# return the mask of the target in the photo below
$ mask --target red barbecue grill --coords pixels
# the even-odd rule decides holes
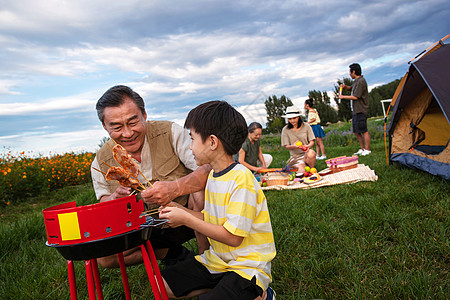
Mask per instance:
[[[77,207],[75,201],[54,206],[43,210],[44,220],[47,233],[47,246],[56,248],[67,261],[71,300],[77,299],[77,294],[75,276],[73,264],[73,260],[84,260],[85,264],[88,287],[89,299],[96,299],[96,289],[98,299],[103,299],[102,291],[96,258],[116,254],[118,255],[126,299],[131,299],[124,260],[122,252],[135,247],[140,246],[148,277],[156,300],[168,298],[152,246],[148,240],[151,233],[151,228],[165,223],[165,221],[153,219],[152,217],[143,215],[144,205],[142,200],[137,200],[135,196],[129,196],[115,200]]]

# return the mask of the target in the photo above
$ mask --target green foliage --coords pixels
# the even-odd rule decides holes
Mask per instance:
[[[90,166],[94,157],[94,153],[83,153],[79,154],[69,153],[62,155],[56,155],[52,157],[45,157],[31,158],[26,156],[24,151],[17,156],[13,156],[10,152],[0,157],[0,206],[22,201],[30,197],[38,195],[63,186],[74,185],[90,182]]]
[[[105,137],[107,136],[103,137],[100,141],[98,145],[99,149],[106,143],[110,140],[110,137]]]
[[[275,95],[268,97],[265,101],[265,106],[267,114],[267,118],[268,122],[266,126],[270,132],[274,133],[275,132],[279,132],[284,125],[285,125],[285,121],[282,117],[285,113],[287,107],[293,105],[292,101],[287,97],[283,95],[279,98]],[[279,126],[279,122],[283,123]],[[275,122],[275,125],[271,125]]]
[[[352,131],[352,124],[349,122],[341,122],[343,123],[332,124],[324,128],[325,133],[325,137],[323,137],[323,140],[325,147],[350,146],[351,145],[359,145],[355,136]],[[372,140],[380,140],[384,139],[384,119],[382,120],[368,119],[368,131],[370,136]]]
[[[269,128],[270,130],[268,131],[273,132],[280,133],[285,124],[284,123],[280,118],[275,118],[271,124],[270,124]]]
[[[383,111],[382,106],[380,101],[383,100],[392,98],[395,92],[400,81],[400,78],[387,84],[373,88],[369,93],[369,102],[368,117],[376,117],[383,116]],[[342,121],[351,119],[351,111],[350,100],[338,100],[339,90],[339,86],[342,82],[346,85],[352,85],[353,81],[349,78],[344,78],[342,79],[338,79],[337,84],[338,85],[334,85],[334,97],[335,101],[338,106],[338,119]],[[342,95],[350,95],[352,92],[344,90]]]
[[[313,103],[314,107],[318,112],[321,120],[321,125],[325,125],[327,122],[334,123],[338,121],[338,115],[335,109],[331,105],[330,98],[326,91],[321,92],[319,91],[313,90],[308,92],[308,97],[313,99]]]
[[[400,78],[387,84],[373,88],[369,93],[369,112],[368,117],[383,116],[383,111],[380,100],[391,99],[395,92],[400,81]]]
[[[368,156],[358,158],[360,163],[370,166],[378,177],[377,181],[302,190],[287,190],[265,191],[278,254],[272,263],[273,288],[277,293],[277,299],[291,300],[298,299],[447,299],[450,292],[448,276],[450,269],[448,259],[449,248],[448,231],[450,204],[450,186],[448,181],[424,172],[386,163],[383,139],[378,135],[373,135],[371,145],[372,153]],[[43,208],[75,200],[78,206],[96,202],[91,183],[77,186],[68,186],[49,192],[46,196],[30,197],[26,202],[15,202],[0,208],[0,299],[70,299],[66,260],[53,248],[45,246],[46,239],[42,212]],[[133,299],[154,299],[142,264],[126,268]],[[120,269],[105,269],[100,267],[100,277],[105,299],[124,299]],[[266,135],[261,140],[263,152],[272,154],[274,158],[271,167],[280,167],[289,157],[288,151],[280,146],[280,135]],[[79,299],[88,299],[84,262],[75,262]],[[328,146],[326,150],[328,157],[350,155],[358,149],[359,145],[350,143],[344,146]],[[327,133],[333,130],[350,130],[350,123],[340,123],[326,128]],[[369,127],[381,126],[382,121],[369,118]],[[326,166],[324,161],[318,161],[315,166],[320,170]],[[188,248],[196,249],[189,243]]]
[[[344,77],[346,78],[336,80],[338,84],[334,85],[334,100],[338,107],[338,120],[343,121],[347,121],[351,119],[352,118],[352,114],[350,100],[343,99],[339,99],[338,97],[339,93],[339,88],[340,84],[344,83],[345,85],[350,86],[352,85],[352,79],[347,77]],[[350,95],[350,91],[343,90],[342,93],[344,95]]]

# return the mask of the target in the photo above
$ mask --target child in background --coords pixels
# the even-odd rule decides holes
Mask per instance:
[[[267,202],[259,184],[249,169],[234,161],[232,156],[239,150],[247,135],[247,125],[241,114],[224,101],[211,101],[200,105],[189,112],[184,126],[190,130],[191,140],[191,149],[198,165],[210,164],[212,168],[205,189],[205,204],[203,212],[195,212],[174,203],[161,210],[160,217],[169,220],[168,224],[173,227],[185,225],[207,236],[211,247],[202,254],[187,259],[162,271],[165,285],[170,297],[191,297],[208,292],[201,299],[250,299],[274,299],[274,292],[269,286],[271,279],[271,263],[276,253]]]
[[[313,108],[313,99],[309,99],[305,101],[304,108],[309,111],[308,112],[308,118],[307,123],[309,123],[310,124],[315,136],[316,140],[316,159],[321,160],[325,159],[327,158],[325,152],[323,141],[322,137],[326,136],[320,124],[320,118],[318,113],[316,109]],[[322,153],[322,155],[321,156],[318,154]]]

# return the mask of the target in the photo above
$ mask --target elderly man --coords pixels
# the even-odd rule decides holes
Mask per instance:
[[[109,165],[119,165],[114,160],[111,148],[116,143],[124,147],[138,165],[145,178],[138,178],[144,184],[148,179],[154,186],[142,192],[141,196],[150,208],[165,205],[172,200],[182,205],[198,211],[203,210],[204,200],[204,190],[210,166],[197,167],[190,148],[190,138],[188,132],[180,126],[168,121],[146,121],[147,116],[143,99],[129,87],[120,85],[113,87],[106,91],[98,101],[96,107],[98,116],[104,128],[112,139],[97,152],[96,157],[92,163],[92,176],[95,193],[100,202],[107,201],[128,196],[132,192],[131,188],[122,186],[116,181],[107,181],[103,175],[94,168],[107,172]],[[157,228],[153,229],[150,240],[154,248],[157,258],[162,259],[167,263],[173,263],[187,255],[188,251],[181,245],[195,236],[193,231],[185,226],[175,228]],[[125,252],[124,257],[126,265],[142,263],[142,257],[139,247]],[[99,264],[105,267],[118,267],[118,258],[114,255],[97,259]],[[203,236],[197,234],[197,240],[200,254],[208,247],[207,239]]]

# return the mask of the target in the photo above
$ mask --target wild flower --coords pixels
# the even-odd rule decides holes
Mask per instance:
[[[71,153],[56,155],[49,157],[39,157],[35,158],[27,157],[24,150],[15,155],[9,150],[6,154],[0,154],[0,187],[0,205],[9,205],[6,203],[11,203],[23,201],[30,197],[44,193],[50,190],[70,185],[76,185],[90,182],[90,165],[94,157],[94,153],[83,153],[79,154]],[[33,177],[28,175],[33,173]]]

